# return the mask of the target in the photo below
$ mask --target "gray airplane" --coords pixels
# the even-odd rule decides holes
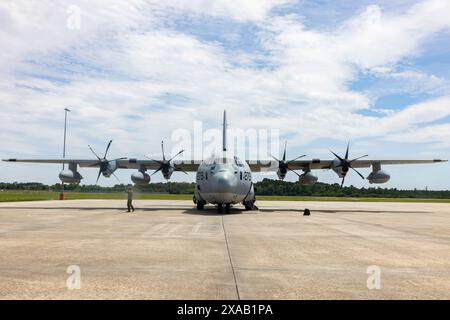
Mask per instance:
[[[179,152],[173,157],[167,160],[164,153],[164,146],[162,142],[162,160],[149,159],[121,158],[110,160],[106,158],[112,142],[108,143],[104,156],[100,157],[89,145],[91,151],[97,159],[90,160],[80,159],[8,159],[2,161],[13,162],[59,164],[68,164],[68,170],[60,171],[59,178],[64,183],[80,183],[83,178],[78,171],[78,167],[99,168],[97,183],[101,175],[108,178],[118,169],[133,169],[138,170],[131,175],[131,180],[137,185],[145,185],[151,183],[151,177],[146,170],[155,170],[152,175],[160,171],[165,179],[169,180],[175,171],[190,172],[196,172],[196,186],[193,198],[198,210],[203,210],[206,204],[217,205],[218,213],[229,212],[231,205],[243,204],[246,210],[253,210],[258,209],[255,205],[256,198],[252,178],[252,171],[266,171],[275,170],[280,180],[284,179],[289,170],[297,175],[301,184],[310,185],[317,183],[318,177],[311,171],[319,169],[332,169],[342,180],[341,185],[342,187],[349,170],[355,171],[362,179],[366,179],[356,168],[373,168],[367,179],[371,184],[381,184],[389,181],[390,175],[381,168],[385,165],[404,164],[421,164],[447,162],[447,160],[373,160],[361,159],[369,156],[366,155],[352,159],[349,158],[349,145],[347,145],[345,156],[342,157],[332,152],[336,158],[332,160],[322,160],[318,159],[306,160],[299,160],[303,155],[291,160],[286,160],[286,143],[281,160],[273,157],[274,161],[268,163],[257,160],[241,161],[237,156],[231,157],[227,155],[227,126],[226,111],[224,111],[223,120],[223,144],[221,157],[213,157],[204,161],[189,160],[185,161],[174,161],[175,157],[181,154],[183,150]],[[302,170],[301,175],[295,170]]]

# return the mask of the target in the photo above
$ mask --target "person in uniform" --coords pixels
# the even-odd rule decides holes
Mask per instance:
[[[127,191],[128,198],[127,203],[128,212],[134,212],[135,210],[135,209],[132,204],[133,198],[133,190],[132,186],[128,186]]]

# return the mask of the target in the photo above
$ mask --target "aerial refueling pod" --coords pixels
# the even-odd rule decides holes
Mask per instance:
[[[370,184],[382,184],[388,182],[390,179],[390,175],[386,172],[382,170],[381,171],[381,166],[378,162],[378,164],[374,164],[372,167],[372,171],[367,178]]]
[[[134,181],[132,182],[138,185],[145,185],[150,183],[151,179],[150,175],[143,171],[136,171],[138,172],[134,172],[131,176],[131,180]]]
[[[80,183],[83,178],[79,172],[77,170],[77,164],[75,163],[70,163],[69,165],[69,169],[67,170],[62,170],[59,174],[59,179],[64,183],[69,183],[69,184],[73,183],[77,184]]]
[[[305,172],[299,176],[299,183],[303,185],[312,185],[318,182],[318,178],[315,174],[310,171],[307,171]]]
[[[367,178],[370,184],[382,184],[388,182],[390,179],[390,175],[384,171],[383,170],[379,170],[377,171],[372,171],[370,174]]]

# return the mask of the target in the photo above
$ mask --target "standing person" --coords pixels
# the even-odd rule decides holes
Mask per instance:
[[[128,198],[127,203],[128,212],[134,212],[135,210],[135,209],[132,204],[133,198],[133,189],[131,185],[129,185],[127,191]]]

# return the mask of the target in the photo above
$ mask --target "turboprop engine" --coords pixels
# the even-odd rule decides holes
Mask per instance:
[[[145,172],[141,171],[136,171],[138,172],[134,172],[131,176],[131,180],[134,181],[132,182],[138,185],[145,185],[150,183],[151,179],[150,175]]]
[[[280,180],[284,180],[288,171],[292,171],[300,177],[300,175],[289,167],[289,164],[301,158],[305,157],[305,155],[298,156],[297,158],[287,161],[286,158],[286,154],[287,142],[286,140],[283,155],[282,160],[278,159],[272,155],[272,158],[278,162],[278,168],[277,173],[278,177]]]
[[[350,169],[354,171],[363,179],[365,179],[363,175],[357,170],[354,168],[352,164],[356,161],[360,159],[368,156],[369,155],[364,155],[360,157],[352,159],[351,161],[349,158],[349,148],[350,144],[348,143],[346,151],[344,158],[341,157],[335,153],[336,152],[331,151],[333,155],[337,158],[333,161],[332,165],[332,169],[341,179],[342,177],[341,188],[344,185],[346,176]]]
[[[303,185],[312,185],[318,182],[318,178],[315,174],[310,171],[307,172],[305,172],[299,176],[299,183]]]
[[[118,158],[113,160],[109,160],[106,158],[110,147],[112,143],[111,139],[108,144],[104,155],[101,159],[97,154],[91,147],[92,146],[88,145],[89,148],[93,154],[97,157],[98,161],[98,162],[94,164],[99,166],[99,170],[97,178],[96,183],[97,184],[101,175],[102,175],[107,178],[108,178],[112,175],[120,182],[118,178],[114,173],[118,168],[117,161],[120,160],[127,159],[125,158]]]
[[[177,154],[168,160],[166,159],[164,151],[164,143],[162,140],[161,145],[163,159],[161,160],[156,160],[149,158],[151,160],[159,165],[158,169],[151,174],[153,175],[160,171],[162,172],[163,176],[168,181],[175,170],[178,170],[175,165],[170,162],[176,157],[184,152],[184,150],[179,151]],[[179,170],[183,172],[186,174],[188,173],[181,169]]]

